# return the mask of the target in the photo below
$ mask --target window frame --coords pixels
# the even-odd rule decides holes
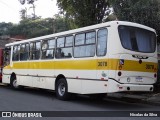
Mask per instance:
[[[66,59],[69,58],[67,59],[73,58],[73,54],[74,42],[74,38],[75,38],[74,34],[69,34],[69,35],[57,37],[56,39],[55,52],[55,58],[58,59]],[[64,48],[71,48],[71,57],[65,57],[67,56],[62,57],[58,58],[60,57],[57,57],[57,49],[59,49],[59,48],[63,49]],[[57,40],[60,38],[64,38],[64,47],[57,47]],[[72,46],[66,46],[66,38],[68,37],[72,37],[73,38],[72,41]]]
[[[157,37],[155,33],[156,32],[150,31],[150,30],[139,27],[126,25],[119,25],[118,28],[118,34],[120,41],[121,46],[125,49],[128,50],[133,51],[131,52],[135,52],[148,53],[154,53],[156,51],[156,47]],[[121,26],[128,27],[128,28],[131,27],[135,29],[136,28],[142,30],[147,31],[154,34],[155,36],[155,40],[154,44],[155,48],[154,51],[150,52],[139,51],[128,49],[130,48],[125,48],[127,47],[122,44],[122,39],[120,34],[120,30],[119,29]]]
[[[46,39],[41,41],[41,51],[40,49],[41,53],[41,60],[47,60],[54,59],[55,58],[55,54],[56,42],[56,38],[49,38],[51,39]],[[53,50],[53,58],[42,58],[42,54],[44,50],[48,51],[49,50]],[[53,41],[54,41],[54,48],[49,48],[49,43],[47,49],[42,49],[43,41],[48,41],[46,42]]]
[[[32,41],[29,43],[29,47],[30,49],[29,49],[29,60],[40,60],[41,59],[41,40],[37,40],[37,41]],[[31,55],[33,55],[33,52],[36,52],[39,51],[40,54],[39,55],[39,58],[38,59],[33,59],[33,58],[31,59]],[[38,50],[36,49],[36,43],[40,42],[40,49]],[[33,43],[35,44],[35,48],[34,47],[33,48],[31,48],[31,45]],[[33,48],[35,49],[33,50]],[[31,54],[32,53],[32,54]]]
[[[97,31],[97,33],[96,40],[97,38],[96,49],[96,56],[99,57],[103,57],[107,55],[108,45],[107,47],[108,43],[108,28],[104,27],[101,28],[100,27]],[[106,40],[106,51],[104,55],[98,55],[98,33],[100,30],[104,30],[102,29],[106,29],[107,33]]]
[[[29,60],[30,56],[29,52],[30,54],[30,44],[28,43],[22,43],[20,46],[20,54],[19,52],[20,56],[19,54],[20,60],[21,61],[25,61]],[[26,49],[26,45],[28,44],[28,51],[26,52],[21,52],[21,46],[24,45],[25,45],[25,49]],[[28,53],[28,55],[27,59],[23,60],[21,60],[21,54],[24,53]]]
[[[12,61],[16,62],[14,61],[20,61],[20,44],[16,44],[15,46],[14,44],[13,46],[12,59]],[[18,59],[19,60],[13,60],[14,52],[14,48],[16,45],[17,48],[16,52],[18,52]],[[19,47],[19,51],[18,51],[18,47]]]
[[[82,32],[75,33],[74,41],[74,45],[73,56],[75,58],[81,58],[94,57],[96,54],[96,44],[97,36],[96,38],[97,32],[96,34],[96,29],[92,29],[90,30],[89,30]],[[93,56],[87,56],[75,57],[75,49],[76,47],[85,46],[89,46],[90,45],[95,45],[95,49],[94,54]],[[76,35],[78,34],[85,34],[85,37],[84,44],[78,45],[75,44]],[[87,44],[86,41],[86,34],[89,33],[90,33],[93,32],[95,33],[95,43],[91,43]]]

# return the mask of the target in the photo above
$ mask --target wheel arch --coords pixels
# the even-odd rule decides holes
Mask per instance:
[[[17,78],[16,77],[16,74],[13,72],[10,77],[10,84],[11,82],[13,77]]]
[[[67,83],[67,81],[66,77],[62,74],[59,74],[56,78],[55,83],[55,87],[56,89],[56,85],[59,79],[60,80],[62,78],[64,78],[66,81]],[[68,83],[67,84],[68,86]]]
[[[56,78],[55,83],[55,90],[57,98],[61,100],[69,100],[71,97],[72,96],[71,93],[68,92],[68,83],[66,78],[63,74],[59,74]],[[64,90],[60,88],[62,88],[61,84],[62,86],[63,84],[63,88],[66,88]],[[62,95],[62,90],[64,92]]]

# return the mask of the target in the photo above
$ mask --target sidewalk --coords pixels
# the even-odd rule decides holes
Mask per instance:
[[[147,102],[157,105],[155,104],[160,105],[160,93],[156,93],[154,94],[150,97],[145,100],[146,102],[147,100]]]
[[[147,104],[156,105],[160,106],[160,93],[150,93],[146,94],[148,93],[143,94],[145,93],[141,94],[134,94],[120,93],[110,93],[112,94],[108,94],[108,98],[115,99],[127,102],[142,103]]]

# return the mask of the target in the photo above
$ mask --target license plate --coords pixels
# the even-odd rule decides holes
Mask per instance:
[[[136,78],[136,82],[143,82],[143,78],[139,76],[137,77]]]

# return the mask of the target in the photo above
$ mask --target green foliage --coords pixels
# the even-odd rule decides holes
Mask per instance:
[[[0,23],[0,35],[10,35],[12,37],[19,35],[21,36],[25,36],[26,38],[30,38],[37,37],[54,33],[65,31],[69,29],[69,25],[66,23],[66,19],[65,18],[58,15],[57,14],[54,18],[38,19],[34,20],[27,18],[29,19],[25,19],[21,20],[19,24],[5,23]]]
[[[103,19],[106,14],[106,11],[109,7],[109,0],[57,0],[58,7],[61,9],[61,13],[66,14],[64,15],[68,18],[67,21],[73,24],[70,25],[75,28],[76,27],[82,27],[99,23],[101,23]]]
[[[8,35],[8,29],[9,29],[14,25],[11,23],[7,23],[4,22],[0,23],[0,36],[4,35]]]
[[[158,42],[160,42],[160,1],[158,0],[113,0],[113,5],[114,11],[116,15],[119,20],[128,21],[134,22],[146,25],[153,28],[157,31],[158,37]]]
[[[56,33],[64,31],[71,29],[70,26],[67,21],[67,18],[59,15],[57,13],[55,16],[54,14],[53,25],[53,33]]]

